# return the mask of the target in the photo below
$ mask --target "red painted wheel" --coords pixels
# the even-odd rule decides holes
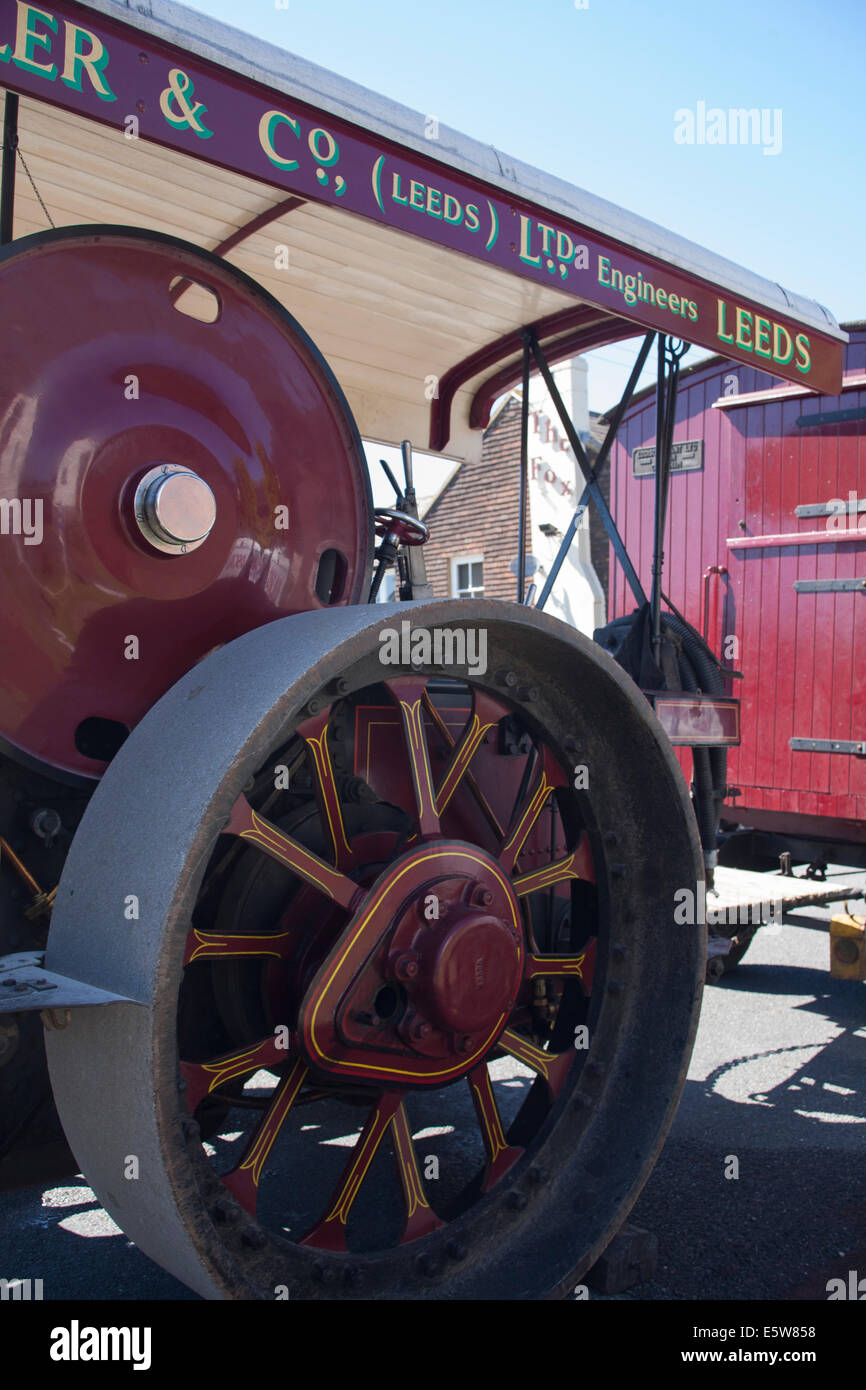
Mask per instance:
[[[372,557],[372,506],[361,442],[346,402],[325,361],[297,322],[269,294],[230,264],[179,240],[134,228],[74,227],[17,240],[0,251],[0,494],[14,510],[0,549],[0,583],[8,597],[0,609],[0,650],[16,653],[0,667],[0,736],[11,754],[90,778],[98,777],[130,728],[195,661],[243,632],[290,613],[357,601],[368,592]]]
[[[428,1202],[410,1138],[409,1114],[415,1094],[465,1080],[476,1114],[483,1169],[469,1180],[486,1193],[524,1153],[524,1146],[507,1143],[490,1067],[510,1057],[521,1065],[497,1069],[541,1078],[533,1103],[536,1126],[558,1092],[575,1056],[574,1029],[586,1018],[596,947],[588,909],[580,927],[569,933],[572,883],[588,904],[595,884],[587,835],[557,809],[556,794],[567,786],[548,745],[539,741],[501,767],[499,724],[514,718],[508,701],[468,686],[446,686],[411,675],[366,692],[378,705],[336,698],[302,723],[285,765],[309,769],[285,825],[263,820],[245,797],[238,800],[229,829],[247,844],[231,874],[217,864],[222,886],[214,922],[206,902],[213,882],[205,879],[200,914],[187,942],[187,995],[208,992],[201,969],[207,961],[219,1013],[236,1046],[217,1059],[189,1060],[197,1039],[181,1010],[181,1068],[191,1115],[233,1080],[279,1065],[285,1086],[276,1085],[238,1163],[221,1179],[249,1212],[255,1215],[264,1165],[292,1104],[328,1106],[342,1097],[369,1104],[360,1146],[328,1202],[329,1215],[313,1224],[302,1244],[346,1250],[348,1217],[360,1188],[359,1173],[386,1136],[390,1139],[405,1204],[405,1241],[441,1225]],[[361,760],[364,733],[389,728],[383,763],[366,768],[364,805],[343,807],[332,758]],[[376,783],[394,794],[394,801],[374,800]],[[356,727],[353,738],[336,738],[348,719]],[[280,1020],[291,1017],[297,1025],[279,1039]],[[503,816],[503,795],[514,803],[509,817]],[[288,1070],[280,1064],[280,1050],[293,1058]]]
[[[684,785],[663,733],[631,684],[597,648],[564,625],[510,604],[436,603],[302,615],[250,634],[204,662],[159,703],[120,752],[90,804],[58,890],[47,965],[106,983],[142,1002],[78,1014],[64,1034],[49,1038],[49,1060],[60,1114],[87,1178],[134,1241],[209,1297],[538,1297],[570,1287],[604,1246],[649,1172],[677,1103],[696,1022],[704,953],[701,929],[673,927],[674,890],[700,875],[699,848]],[[385,659],[407,613],[421,633],[483,634],[487,669]],[[130,807],[126,777],[171,736],[172,787],[145,776]],[[140,927],[122,950],[110,903],[140,885]],[[139,1154],[146,1185],[117,1181],[117,1170],[129,1153]],[[107,859],[115,865],[96,890],[92,866]],[[86,944],[73,924],[84,914],[90,925]],[[256,676],[239,703],[244,671]]]

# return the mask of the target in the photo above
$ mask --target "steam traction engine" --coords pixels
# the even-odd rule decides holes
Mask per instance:
[[[639,692],[584,637],[522,606],[487,602],[367,606],[373,521],[359,437],[344,399],[324,361],[291,317],[236,269],[174,241],[128,230],[76,229],[12,242],[0,263],[6,335],[2,450],[6,479],[51,505],[42,545],[5,537],[4,668],[4,838],[20,870],[4,874],[7,974],[30,1011],[3,1014],[9,1055],[2,1070],[5,1161],[16,1181],[31,1180],[62,1156],[41,1059],[42,1019],[62,1127],[85,1174],[132,1239],[202,1293],[252,1297],[286,1284],[297,1295],[348,1291],[395,1297],[409,1288],[479,1296],[562,1279],[604,1236],[616,1207],[651,1160],[675,1096],[690,1038],[700,952],[697,932],[671,954],[656,948],[671,883],[697,876],[689,804],[674,762]],[[380,634],[407,612],[424,629],[485,629],[487,673],[383,665]],[[433,1207],[410,1136],[431,1119],[465,1125],[465,1091],[475,1107],[470,1161],[454,1150],[455,1190]],[[317,1110],[332,1123],[336,1103],[363,1124],[344,1174],[331,1163],[323,1192]],[[220,318],[212,325],[177,311],[170,287],[189,280],[219,296]],[[498,1062],[514,1058],[532,1075],[518,1108],[496,1077]],[[229,1168],[201,1144],[241,1127]],[[563,1207],[582,1210],[581,1252],[563,1234]],[[381,1147],[397,1167],[392,1193],[372,1160]],[[23,870],[56,892],[28,902]],[[591,792],[574,790],[575,767],[588,766]],[[625,766],[617,748],[626,726],[633,755]],[[122,386],[130,375],[139,382],[134,412]],[[574,1047],[585,1024],[593,1045]],[[119,365],[114,325],[124,325]],[[289,529],[272,524],[286,506]]]
[[[702,926],[672,927],[673,892],[703,877],[697,825],[670,743],[640,689],[599,646],[528,605],[477,601],[370,605],[373,549],[403,559],[405,596],[417,599],[423,577],[407,546],[422,536],[408,496],[376,522],[358,432],[400,439],[430,401],[401,381],[405,348],[355,342],[362,372],[346,367],[348,401],[321,352],[260,276],[155,228],[90,224],[80,211],[70,227],[6,237],[0,256],[0,490],[11,521],[1,538],[0,683],[0,1170],[8,1186],[78,1168],[135,1244],[205,1297],[538,1297],[567,1288],[604,1248],[650,1171],[677,1105],[694,1034],[704,961]],[[430,223],[442,286],[448,269],[480,348],[448,374],[444,317],[425,342],[441,380],[429,423],[434,448],[483,424],[485,391],[541,360],[632,333],[610,294],[570,275],[567,249],[603,233],[562,218],[559,282],[497,240],[505,216],[529,219],[527,194],[451,167],[356,125],[295,100],[220,66],[234,31],[190,38],[179,6],[130,26],[106,3],[56,8],[85,67],[62,91],[37,71],[56,31],[29,11],[13,40],[30,62],[10,66],[4,118],[43,193],[68,175],[40,162],[46,109],[70,124],[70,185],[94,159],[109,180],[120,134],[104,130],[88,144],[92,121],[110,122],[99,82],[124,81],[164,178],[185,187],[206,168],[224,181],[238,156],[219,134],[221,81],[240,130],[255,103],[262,148],[243,175],[294,228],[347,231],[343,278],[368,258],[410,305],[419,287],[413,214],[383,208],[382,162],[400,158],[462,208],[489,208],[488,267],[473,288],[474,226]],[[383,636],[406,618],[427,634],[484,634],[485,662],[383,659]],[[213,151],[146,94],[168,71],[173,95],[208,92]],[[274,173],[275,104],[304,133],[319,167]],[[345,302],[374,313],[360,268],[356,291],[321,287],[321,334]],[[706,288],[671,252],[668,280],[688,279],[701,322]],[[512,293],[496,338],[487,305],[491,280]],[[645,354],[665,315],[647,306]],[[396,396],[370,388],[390,371]],[[14,182],[5,160],[6,224]],[[15,219],[36,212],[20,194]]]

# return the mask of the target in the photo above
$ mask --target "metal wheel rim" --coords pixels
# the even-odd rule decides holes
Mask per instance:
[[[503,603],[433,603],[301,614],[247,634],[194,668],[151,711],[121,750],[87,812],[58,891],[47,965],[138,998],[141,1004],[78,1012],[70,1029],[47,1040],[56,1100],[74,1151],[101,1200],[139,1247],[205,1297],[274,1298],[274,1286],[288,1281],[301,1297],[392,1297],[396,1279],[404,1297],[538,1297],[561,1291],[587,1268],[625,1215],[650,1171],[676,1107],[696,1027],[704,951],[702,931],[672,927],[673,891],[701,875],[699,847],[688,799],[676,762],[649,708],[616,666],[586,639],[557,621]],[[611,892],[612,952],[589,1055],[567,1098],[569,1125],[555,1124],[546,1141],[544,1210],[532,1195],[539,1178],[524,1174],[497,1199],[491,1194],[468,1214],[469,1257],[449,1262],[446,1238],[426,1237],[424,1258],[406,1245],[399,1260],[366,1260],[363,1289],[344,1280],[352,1261],[295,1246],[291,1269],[228,1207],[220,1184],[196,1168],[201,1146],[189,1137],[178,1092],[174,1016],[185,927],[205,861],[237,794],[295,713],[374,644],[381,628],[410,612],[426,624],[485,623],[493,636],[493,672],[497,663],[497,632],[520,644],[524,670],[544,673],[539,703],[573,699],[567,690],[581,690],[585,702],[577,742],[596,741],[600,799],[615,786],[618,829],[599,826]],[[123,902],[136,886],[149,931],[123,931]],[[629,821],[630,800],[646,809],[646,785],[652,785],[666,818]],[[616,721],[628,720],[629,756],[613,769],[603,757],[621,745]],[[236,698],[242,672],[254,669],[258,678],[243,703]],[[131,1153],[139,1159],[140,1180],[124,1181],[124,1162]],[[490,1223],[501,1232],[496,1249],[489,1249]],[[131,788],[135,787],[135,814],[127,812]]]

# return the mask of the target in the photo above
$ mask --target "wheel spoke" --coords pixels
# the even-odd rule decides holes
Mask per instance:
[[[300,1090],[307,1073],[307,1066],[298,1058],[288,1075],[279,1084],[273,1099],[256,1129],[242,1158],[236,1167],[222,1177],[222,1181],[246,1210],[254,1215],[256,1210],[258,1187],[265,1162],[280,1129]]]
[[[482,1062],[467,1077],[487,1156],[487,1161],[482,1182],[482,1191],[486,1192],[502,1178],[524,1152],[522,1148],[509,1146],[504,1134],[497,1104],[486,1063]]]
[[[426,1198],[409,1127],[405,1107],[401,1102],[392,1119],[392,1140],[394,1155],[401,1183],[406,1217],[406,1223],[400,1243],[407,1243],[428,1234],[443,1224],[432,1210]]]
[[[181,1074],[187,1082],[186,1101],[191,1115],[205,1096],[212,1093],[230,1080],[253,1073],[262,1068],[272,1068],[283,1065],[294,1050],[293,1046],[286,1048],[281,1037],[276,1032],[254,1044],[203,1062],[180,1061]]]
[[[296,874],[349,911],[354,911],[366,894],[360,886],[257,814],[242,794],[235,803],[225,833],[233,834],[256,845],[272,858],[292,869]]]
[[[508,874],[513,872],[522,847],[536,822],[552,791],[565,784],[564,776],[546,746],[542,758],[542,770],[528,803],[521,811],[518,807],[500,851],[500,862]]]
[[[473,709],[459,742],[453,745],[451,758],[436,792],[437,815],[441,816],[468,770],[471,760],[490,729],[496,727],[500,716],[498,707],[492,699],[479,690],[473,690]],[[432,703],[428,698],[426,702],[429,709]]]
[[[524,978],[529,980],[539,977],[567,977],[578,978],[584,981],[584,967],[586,963],[586,952],[579,955],[546,956],[540,955],[527,956]]]
[[[501,838],[504,832],[502,824],[485,796],[472,772],[467,770],[463,775],[466,783],[476,800],[489,825],[496,835]],[[427,692],[425,691],[425,706],[443,738],[453,751],[457,743],[446,723]],[[437,807],[442,790],[441,786],[437,797]]]
[[[498,1041],[498,1046],[533,1070],[545,1080],[554,1097],[558,1092],[573,1061],[573,1052],[564,1052],[559,1054],[546,1052],[511,1030],[504,1030]]]
[[[584,992],[588,997],[592,990],[597,953],[597,937],[592,937],[586,944],[583,949],[582,984]]]
[[[298,931],[304,924],[318,899],[318,891],[305,881],[292,897],[275,924],[275,930],[267,933],[206,932],[194,927],[188,936],[184,960],[185,967],[195,961],[246,956],[255,957],[264,956],[287,959],[298,939]]]
[[[262,934],[250,934],[207,932],[194,928],[189,934],[184,961],[184,967],[195,961],[248,956],[269,956],[281,959],[288,957],[290,944],[297,938],[294,932]]]
[[[406,746],[409,758],[418,824],[418,831],[421,836],[438,834],[440,829],[436,794],[434,788],[422,712],[422,705],[426,687],[426,679],[413,677],[399,677],[386,682],[387,687],[397,702],[401,713]]]
[[[545,866],[522,875],[513,880],[514,891],[519,896],[548,888],[562,881],[579,879],[594,882],[594,870],[590,853],[588,839],[584,831],[576,848],[566,856]]]
[[[323,827],[327,827],[331,842],[333,862],[336,868],[344,871],[352,866],[355,859],[346,835],[341,806],[327,742],[328,722],[331,710],[330,706],[298,727],[297,731],[308,749],[308,761],[312,774]]]
[[[402,1092],[384,1093],[372,1110],[353,1150],[326,1214],[302,1240],[301,1244],[325,1249],[341,1251],[346,1249],[346,1228],[350,1209],[365,1178],[380,1143],[398,1108],[402,1102]]]

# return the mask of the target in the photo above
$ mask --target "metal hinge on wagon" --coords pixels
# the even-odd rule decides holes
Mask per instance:
[[[44,969],[44,952],[33,951],[0,956],[0,1014],[22,1012],[68,1010],[76,1007],[102,1005],[118,1002],[136,1002],[129,997]]]
[[[677,691],[645,691],[644,694],[651,704],[671,743],[675,746],[698,746],[721,747],[740,745],[740,701],[736,698]]]
[[[866,577],[851,577],[853,578],[812,580],[802,580],[794,581],[793,588],[798,593],[862,592],[866,594]]]
[[[817,739],[805,737],[792,737],[789,741],[789,746],[792,751],[806,751],[810,752],[843,754],[863,757],[866,756],[866,740],[843,740]]]

